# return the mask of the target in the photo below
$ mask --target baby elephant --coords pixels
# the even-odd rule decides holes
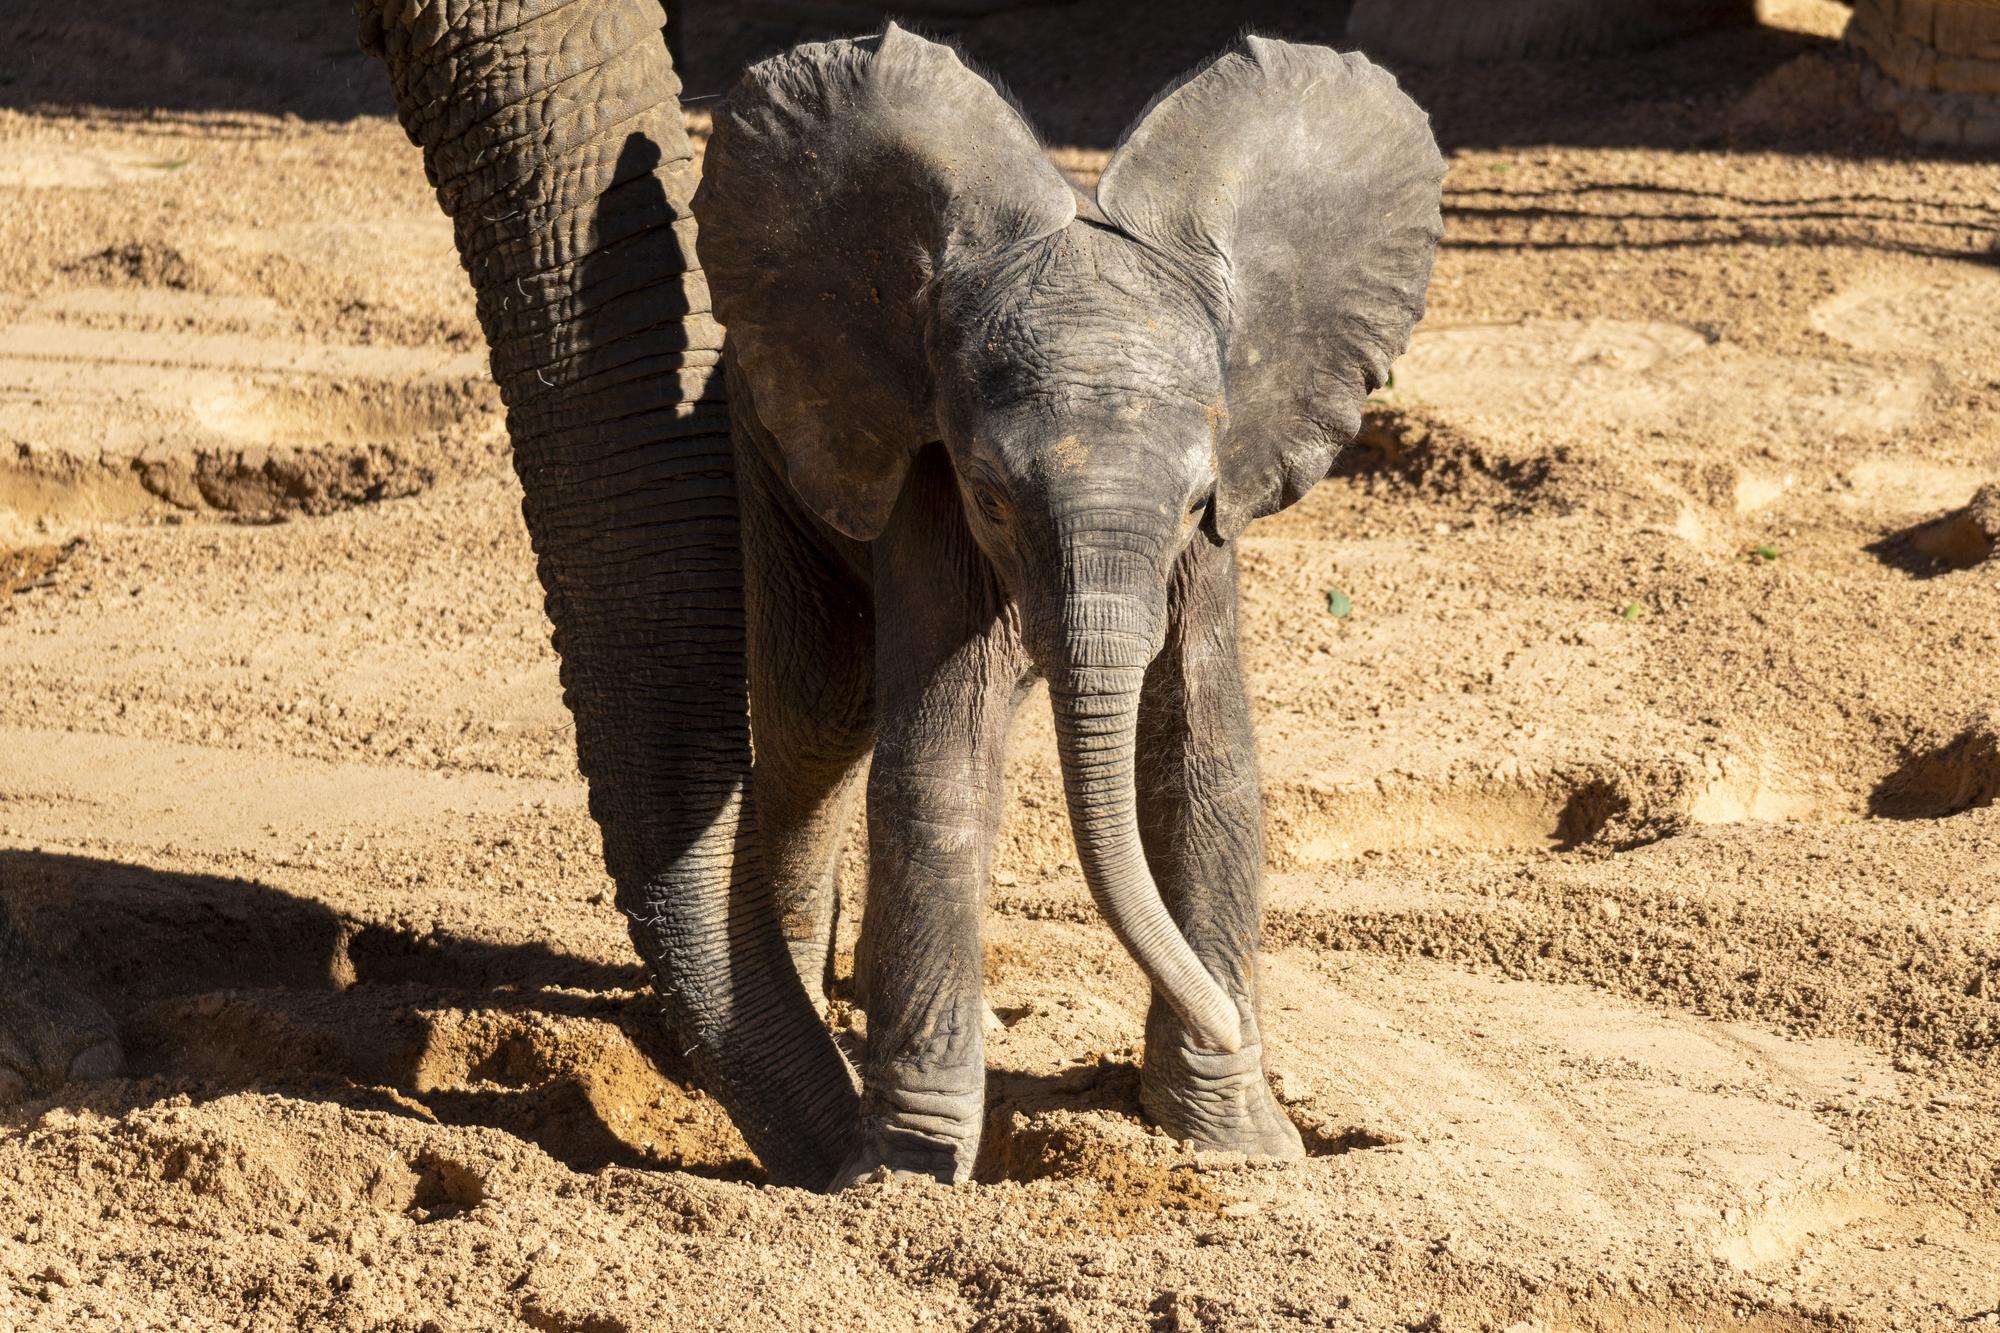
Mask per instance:
[[[860,759],[874,751],[867,787],[871,869],[858,978],[869,1021],[860,1148],[837,1184],[887,1169],[963,1181],[972,1167],[984,1113],[980,921],[1002,795],[1003,746],[1011,712],[1035,678],[1049,684],[1069,814],[1085,879],[1101,911],[1152,982],[1141,1102],[1156,1124],[1203,1147],[1297,1157],[1301,1139],[1267,1090],[1256,1011],[1263,827],[1252,731],[1238,656],[1235,539],[1250,520],[1293,504],[1323,477],[1420,317],[1440,225],[1441,160],[1422,112],[1362,57],[1249,36],[1165,93],[1126,136],[1092,196],[1063,178],[1008,100],[945,48],[892,26],[882,36],[803,47],[753,67],[717,114],[696,211],[715,311],[728,331],[749,616],[755,798],[793,957],[813,988],[824,978],[833,916],[832,872]]]

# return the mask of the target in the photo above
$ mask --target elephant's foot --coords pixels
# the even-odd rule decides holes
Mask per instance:
[[[861,1147],[836,1176],[830,1188],[841,1191],[854,1185],[892,1179],[929,1180],[951,1185],[969,1180],[983,1129],[984,1090],[983,1086],[953,1091],[871,1090],[865,1105]]]
[[[113,1077],[123,1072],[124,1063],[112,1020],[100,1005],[36,959],[0,912],[0,1105],[22,1100],[74,1080]]]
[[[953,1183],[954,1176],[944,1171],[895,1166],[881,1158],[880,1152],[864,1150],[849,1161],[836,1175],[829,1187],[829,1192],[840,1192],[859,1185],[898,1182]]]
[[[1170,1010],[1156,1000],[1149,1015],[1140,1091],[1141,1108],[1151,1123],[1198,1148],[1282,1159],[1297,1159],[1306,1156],[1300,1132],[1278,1105],[1264,1075],[1261,1045],[1249,1005],[1240,1003],[1249,1040],[1236,1052],[1227,1053],[1196,1048]]]
[[[879,1137],[872,1132],[865,1135],[863,1146],[837,1173],[829,1189],[838,1192],[857,1185],[890,1181],[923,1181],[951,1184],[969,1179],[977,1144],[976,1138],[968,1145],[942,1139],[900,1140],[895,1136]]]

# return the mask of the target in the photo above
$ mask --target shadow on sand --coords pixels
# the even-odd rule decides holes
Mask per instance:
[[[695,1090],[652,1013],[640,967],[593,962],[541,943],[503,944],[361,922],[267,884],[53,853],[0,851],[0,900],[47,961],[99,998],[113,1014],[127,1051],[132,1077],[103,1084],[71,1084],[36,1105],[85,1105],[110,1116],[181,1093],[204,1101],[251,1088],[452,1125],[484,1125],[516,1134],[578,1171],[611,1165],[678,1168],[726,1178],[756,1178],[756,1167],[718,1107]]]
[[[1830,38],[1753,25],[1712,31],[1630,55],[1449,69],[1398,69],[1407,89],[1428,109],[1446,150],[1556,145],[1707,151],[1806,153],[1849,158],[1966,158],[1962,151],[1915,147],[1858,105],[1851,58]],[[1343,0],[1251,0],[1219,5],[1202,0],[1160,0],[1136,23],[1128,0],[1050,0],[957,20],[906,14],[875,0],[691,0],[662,9],[663,26],[681,52],[688,102],[696,109],[724,93],[745,65],[799,42],[872,30],[889,16],[956,43],[1013,91],[1050,143],[1106,151],[1155,93],[1246,29],[1348,49]],[[23,0],[0,18],[0,107],[61,113],[87,109],[143,119],[157,113],[253,113],[335,121],[394,112],[383,72],[357,50],[352,8],[342,0],[200,0],[166,6],[135,0],[106,0],[83,9],[55,0]]]

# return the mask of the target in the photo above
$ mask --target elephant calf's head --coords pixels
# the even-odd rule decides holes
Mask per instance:
[[[888,523],[917,450],[940,441],[951,455],[972,531],[1021,605],[1026,644],[1050,680],[1079,850],[1094,891],[1119,883],[1150,891],[1130,809],[1133,722],[1140,679],[1165,636],[1167,575],[1188,541],[1231,539],[1251,520],[1295,502],[1324,475],[1418,321],[1438,236],[1442,164],[1423,113],[1363,57],[1249,36],[1163,95],[1129,133],[1089,198],[1057,172],[1019,112],[950,50],[891,26],[881,36],[802,47],[751,68],[718,114],[696,209],[715,307],[797,495],[835,529],[866,541]],[[1234,1048],[1235,1012],[1195,983],[1161,988],[1214,1044]],[[1106,910],[1144,964],[1147,941],[1113,903]]]

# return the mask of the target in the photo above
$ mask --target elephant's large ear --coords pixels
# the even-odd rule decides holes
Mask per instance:
[[[1356,434],[1365,397],[1382,384],[1421,316],[1435,248],[1441,235],[1440,196],[1444,167],[1425,114],[1398,89],[1392,77],[1357,54],[1248,36],[1159,99],[1130,132],[1097,185],[1098,206],[1118,228],[1180,259],[1224,314],[1226,418],[1220,429],[1215,520],[1220,535],[1232,536],[1251,520],[1292,504],[1325,476],[1336,452]]]
[[[945,263],[971,262],[1061,230],[1075,217],[1076,196],[1015,109],[951,50],[891,25],[879,37],[804,46],[752,67],[717,113],[698,198],[699,249],[715,306],[754,397],[758,417],[779,443],[794,490],[817,513],[850,537],[872,539],[889,518],[914,451],[937,436],[932,378],[926,351],[929,279]]]

